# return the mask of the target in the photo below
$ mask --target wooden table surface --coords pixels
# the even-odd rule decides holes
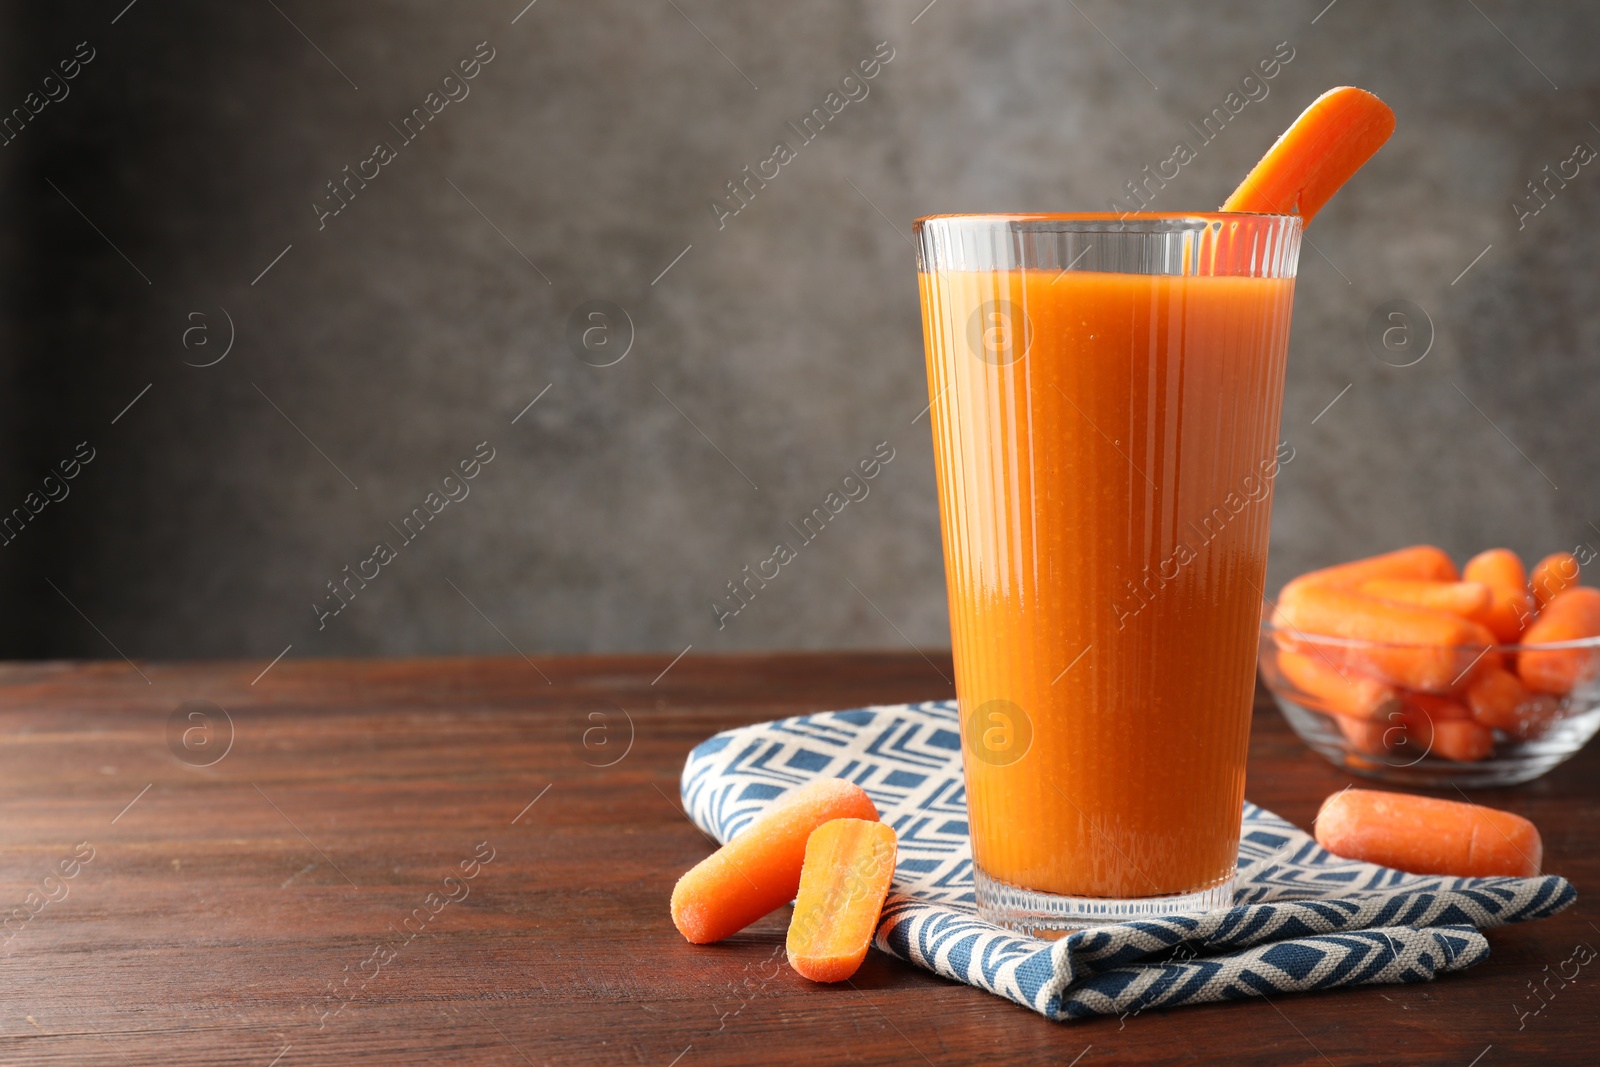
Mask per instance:
[[[280,662],[253,685],[261,664],[58,664],[0,667],[0,907],[11,913],[0,936],[0,1064],[406,1064],[411,1063],[700,1065],[785,1062],[1143,1064],[1592,1064],[1600,1061],[1600,970],[1553,989],[1539,1015],[1528,985],[1552,975],[1580,943],[1600,944],[1587,897],[1553,919],[1490,932],[1490,960],[1430,984],[1362,988],[1060,1024],[873,951],[852,987],[813,987],[782,963],[783,912],[718,947],[689,946],[673,930],[666,905],[674,879],[710,849],[677,806],[677,777],[687,750],[718,729],[799,712],[948,696],[949,658],[888,653],[684,658],[657,680],[670,657]],[[1593,748],[1534,784],[1482,797],[1533,818],[1545,834],[1547,867],[1587,889],[1600,884],[1599,755]],[[1257,701],[1248,796],[1303,826],[1345,777],[1302,746],[1268,704]]]

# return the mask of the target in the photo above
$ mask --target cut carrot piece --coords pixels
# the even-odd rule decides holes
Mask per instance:
[[[1557,552],[1547,556],[1536,564],[1531,573],[1530,586],[1537,605],[1541,609],[1563,591],[1578,584],[1581,567],[1576,557],[1567,552]]]
[[[1534,604],[1527,591],[1527,574],[1519,557],[1508,549],[1498,548],[1481,553],[1468,562],[1462,574],[1465,580],[1486,583],[1493,591],[1493,601],[1484,624],[1501,643],[1515,643],[1532,617]]]
[[[1311,104],[1281,136],[1223,205],[1222,212],[1299,214],[1307,225],[1328,199],[1372,157],[1391,135],[1396,121],[1392,110],[1373,94],[1354,87],[1340,87],[1328,91]]]
[[[789,963],[799,974],[815,982],[839,982],[851,977],[860,966],[872,941],[896,863],[896,836],[894,830],[881,822],[838,818],[814,830],[806,845],[804,865],[786,944]]]
[[[1529,645],[1574,641],[1600,636],[1600,590],[1588,587],[1574,587],[1557,594],[1523,635],[1524,642]],[[1531,689],[1560,694],[1569,692],[1581,683],[1592,681],[1600,671],[1600,651],[1592,647],[1556,650],[1531,650],[1519,652],[1517,659],[1517,670],[1522,682]]]
[[[1382,579],[1395,579],[1437,582],[1454,582],[1460,577],[1451,558],[1439,548],[1429,545],[1418,545],[1306,573],[1284,586],[1283,595],[1293,595],[1292,591],[1300,587],[1312,585],[1329,585],[1357,587],[1368,581]]]
[[[1359,719],[1379,719],[1401,707],[1395,688],[1381,681],[1337,666],[1337,659],[1326,658],[1316,649],[1304,653],[1281,650],[1276,651],[1275,662],[1280,672],[1290,683],[1315,701],[1314,709]]]
[[[1347,789],[1325,800],[1314,823],[1316,840],[1331,853],[1415,873],[1469,877],[1538,875],[1542,860],[1542,842],[1535,825],[1518,815],[1473,804],[1371,790]]]
[[[1485,726],[1500,730],[1520,739],[1536,736],[1561,714],[1560,699],[1548,694],[1530,692],[1512,671],[1497,667],[1483,672],[1473,682],[1466,695],[1474,720]]]
[[[1490,586],[1480,582],[1423,581],[1406,579],[1374,579],[1361,583],[1359,592],[1381,599],[1446,612],[1479,622],[1487,618],[1493,599],[1493,592]]]
[[[840,779],[820,779],[795,789],[752,825],[682,876],[674,887],[670,910],[677,929],[692,943],[709,943],[730,936],[793,899],[799,886],[809,836],[822,824],[841,817],[876,821],[879,813],[863,789]]]
[[[1483,626],[1448,613],[1382,601],[1334,586],[1308,585],[1284,593],[1272,621],[1292,638],[1314,641],[1317,635],[1377,642],[1382,644],[1346,650],[1347,661],[1360,663],[1371,674],[1402,687],[1429,692],[1446,692],[1468,683],[1473,672],[1485,661],[1498,661],[1482,651],[1495,643],[1492,635]]]

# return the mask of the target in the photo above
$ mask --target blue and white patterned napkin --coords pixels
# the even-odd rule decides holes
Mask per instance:
[[[1333,856],[1289,822],[1247,802],[1244,806],[1235,907],[1203,916],[1130,922],[1080,931],[1054,942],[1028,937],[977,919],[956,707],[951,701],[819,713],[726,731],[702,743],[689,754],[680,785],[685,808],[699,827],[725,843],[757,818],[781,793],[816,777],[839,777],[863,786],[900,839],[896,875],[876,938],[877,947],[911,963],[1015,1001],[1053,1019],[1119,1014],[1270,993],[1317,990],[1349,985],[1423,981],[1479,963],[1490,952],[1482,928],[1552,915],[1574,902],[1575,889],[1562,877],[1455,878],[1417,875]]]

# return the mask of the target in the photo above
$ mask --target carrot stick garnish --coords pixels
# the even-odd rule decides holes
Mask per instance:
[[[1392,110],[1371,93],[1352,87],[1339,87],[1322,95],[1289,127],[1222,206],[1224,212],[1299,214],[1307,226],[1328,199],[1356,173],[1390,137],[1396,123]]]

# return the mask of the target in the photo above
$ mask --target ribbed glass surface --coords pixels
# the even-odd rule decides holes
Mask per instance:
[[[1275,278],[1294,278],[1302,228],[1299,216],[1204,213],[1165,215],[950,215],[921,218],[915,226],[919,270],[1005,270],[1018,268],[1171,275],[1224,275]]]
[[[1212,886],[1231,875],[1237,844],[1285,360],[1300,220],[1275,216],[1178,216],[946,216],[918,221],[919,266],[947,578],[975,861],[989,880],[1039,893],[1096,898],[1168,897]]]

